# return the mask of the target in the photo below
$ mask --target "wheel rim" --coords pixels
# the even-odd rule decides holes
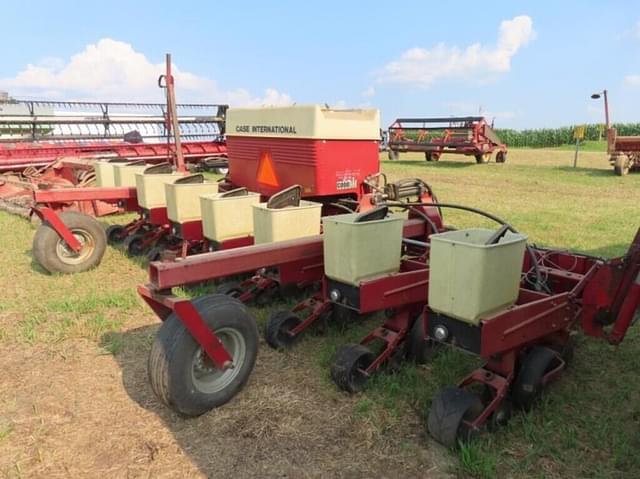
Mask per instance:
[[[56,253],[59,259],[64,263],[70,265],[75,265],[83,263],[85,261],[91,256],[95,249],[96,245],[95,240],[89,232],[83,229],[75,228],[70,231],[81,244],[81,249],[77,252],[70,248],[64,239],[59,238],[56,247]]]
[[[217,369],[201,347],[199,347],[193,357],[191,371],[193,385],[201,392],[207,394],[214,394],[226,388],[239,374],[246,357],[246,341],[242,335],[238,330],[230,328],[221,328],[215,332],[216,336],[220,339],[226,350],[232,358],[232,367],[228,369],[224,370]]]

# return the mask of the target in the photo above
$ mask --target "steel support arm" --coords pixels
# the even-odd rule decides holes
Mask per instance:
[[[322,235],[292,240],[244,247],[196,255],[174,262],[152,262],[149,267],[150,279],[153,287],[157,290],[164,290],[183,285],[196,283],[205,281],[253,271],[266,267],[274,267],[285,264],[304,261],[322,261],[323,255]],[[405,220],[403,236],[410,238],[425,237],[427,229],[426,223],[420,219]]]
[[[137,198],[136,188],[130,187],[110,187],[106,188],[98,187],[88,187],[84,188],[62,188],[46,190],[37,190],[33,192],[35,204],[68,203],[78,201],[106,201],[133,200]]]

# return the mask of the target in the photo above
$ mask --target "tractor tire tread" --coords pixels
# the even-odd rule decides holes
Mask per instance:
[[[254,366],[258,348],[258,335],[256,323],[248,310],[241,302],[224,295],[213,294],[193,299],[192,303],[209,327],[214,331],[231,323],[236,327],[241,327],[246,344],[246,355],[244,363],[239,366],[243,369],[226,389],[210,395],[201,395],[191,385],[191,375],[186,373],[185,367],[191,367],[192,354],[198,350],[198,344],[175,313],[170,314],[161,327],[156,336],[151,348],[148,361],[148,377],[153,391],[162,402],[183,416],[198,416],[227,402],[244,387]],[[225,310],[234,314],[235,318],[229,319],[222,314]]]
[[[72,274],[86,271],[99,265],[106,250],[107,240],[104,229],[96,219],[86,214],[74,211],[66,211],[59,214],[59,218],[69,229],[80,228],[91,234],[95,242],[94,252],[83,263],[75,264],[68,264],[58,259],[56,249],[59,239],[58,234],[52,226],[45,222],[38,226],[33,240],[32,253],[35,260],[49,273],[57,273]]]

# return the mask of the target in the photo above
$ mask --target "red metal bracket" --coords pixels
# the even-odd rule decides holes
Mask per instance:
[[[193,305],[190,300],[179,298],[170,294],[162,294],[153,290],[153,288],[147,285],[139,285],[138,292],[149,306],[164,320],[167,318],[172,311],[176,314],[195,340],[203,349],[218,369],[227,369],[232,366],[232,358],[226,350],[222,342],[208,326]]]
[[[82,245],[79,241],[67,227],[63,222],[55,211],[47,207],[40,207],[36,208],[32,208],[32,212],[38,216],[42,221],[48,223],[67,244],[74,252],[78,252],[82,249]]]
[[[625,298],[620,309],[617,320],[614,325],[607,338],[608,341],[612,344],[618,344],[624,339],[625,335],[633,320],[635,314],[640,304],[640,273],[638,273]]]

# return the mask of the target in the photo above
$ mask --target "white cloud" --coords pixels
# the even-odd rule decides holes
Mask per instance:
[[[489,79],[496,74],[507,72],[511,69],[511,59],[520,49],[536,37],[531,17],[522,15],[501,22],[496,45],[487,47],[479,43],[475,43],[463,49],[456,46],[450,46],[440,43],[429,49],[416,47],[405,51],[399,59],[386,64],[377,76],[378,82],[399,83],[406,83],[424,87],[428,87],[438,80],[446,78],[470,78],[481,81]]]
[[[362,92],[362,96],[366,98],[372,98],[374,95],[375,97],[375,90],[374,86],[370,86]]]
[[[629,75],[625,76],[624,81],[627,86],[634,87],[640,87],[640,74],[636,74],[638,75]]]
[[[638,20],[632,30],[632,34],[634,38],[640,40],[640,20]]]
[[[67,60],[56,58],[47,58],[35,64],[29,64],[13,78],[0,79],[0,89],[7,90],[12,96],[19,97],[24,96],[57,99],[143,101],[163,102],[163,93],[157,86],[156,81],[159,75],[164,73],[164,63],[154,64],[142,54],[138,52],[128,43],[104,37],[94,44],[87,45],[84,50]],[[289,104],[293,101],[288,95],[271,88],[266,89],[263,96],[256,96],[241,88],[226,91],[219,88],[214,80],[178,69],[174,64],[173,71],[176,82],[176,94],[178,102],[212,102],[227,103],[238,106],[253,105],[274,105]]]

